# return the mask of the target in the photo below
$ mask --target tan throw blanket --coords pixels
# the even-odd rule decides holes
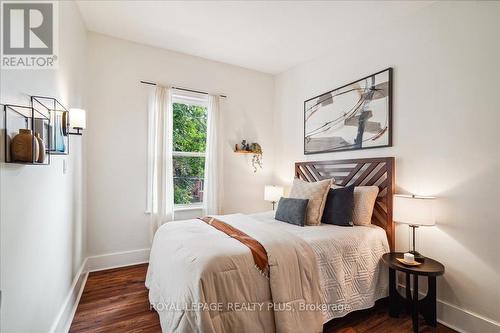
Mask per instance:
[[[199,219],[201,220],[222,232],[233,238],[237,240],[249,248],[251,252],[255,264],[259,271],[266,276],[269,276],[269,271],[268,258],[267,253],[264,247],[258,241],[236,228],[213,217],[207,216]]]
[[[149,289],[149,299],[159,314],[163,332],[209,332],[245,332],[316,333],[322,331],[323,321],[322,314],[315,306],[321,305],[319,273],[315,255],[312,249],[305,241],[273,224],[263,223],[242,214],[216,216],[217,219],[237,229],[262,244],[268,256],[269,278],[265,277],[256,269],[251,250],[239,241],[197,219],[167,223],[157,230],[152,246],[146,284]],[[193,303],[198,308],[192,309]]]

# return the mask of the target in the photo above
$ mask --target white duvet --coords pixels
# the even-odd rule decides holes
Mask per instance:
[[[320,273],[321,296],[324,307],[324,323],[334,318],[341,317],[352,311],[373,307],[375,301],[388,295],[388,274],[381,262],[381,258],[384,253],[389,252],[389,247],[385,231],[376,225],[347,227],[323,224],[319,226],[313,226],[299,227],[278,221],[274,219],[273,211],[249,215],[260,222],[277,224],[285,231],[293,234],[307,242],[312,248],[315,254]]]
[[[282,231],[277,224],[263,223],[242,214],[219,216],[217,218],[235,227],[261,243],[266,250],[268,257],[270,277],[263,276],[255,266],[250,250],[243,244],[202,221],[196,219],[169,223],[164,225],[156,232],[151,251],[146,286],[150,289],[149,300],[159,314],[163,332],[181,332],[185,333],[198,332],[275,332],[290,333],[294,332],[315,333],[322,331],[322,312],[315,305],[321,304],[321,295],[318,268],[313,250],[304,240],[290,233]]]
[[[250,250],[243,244],[199,220],[190,220],[167,223],[158,230],[152,246],[146,284],[149,289],[149,299],[159,314],[163,332],[320,332],[324,322],[356,310],[371,307],[377,299],[387,295],[387,279],[379,262],[381,255],[389,250],[384,231],[378,227],[342,227],[327,225],[308,227],[299,227],[274,220],[272,212],[247,216],[240,214],[221,216],[217,218],[236,227],[259,241],[268,253],[270,268],[270,279],[261,275],[254,265]],[[313,308],[299,308],[305,304]]]

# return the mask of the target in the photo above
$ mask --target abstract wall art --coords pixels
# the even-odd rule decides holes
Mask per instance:
[[[307,100],[304,103],[304,154],[312,154],[392,146],[392,67]]]

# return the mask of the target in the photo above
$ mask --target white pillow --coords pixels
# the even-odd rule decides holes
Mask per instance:
[[[316,182],[308,182],[295,178],[292,187],[289,198],[309,199],[306,215],[306,225],[311,225],[313,226],[321,224],[321,220],[325,204],[327,195],[332,183],[331,179],[324,180]]]
[[[363,226],[367,226],[371,224],[371,219],[376,199],[378,195],[379,191],[378,186],[356,186],[354,189],[354,200],[353,221],[354,225]],[[337,185],[333,187],[342,187]]]
[[[371,224],[371,219],[376,199],[379,192],[378,186],[360,186],[354,188],[354,202],[353,221],[354,225],[366,226]]]

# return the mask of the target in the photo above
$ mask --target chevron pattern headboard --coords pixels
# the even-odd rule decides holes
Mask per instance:
[[[372,223],[385,229],[391,251],[395,250],[395,238],[393,216],[393,197],[395,180],[394,169],[395,171],[394,157],[384,157],[382,158],[373,158],[325,161],[299,162],[295,163],[295,177],[305,181],[312,182],[332,178],[336,179],[336,185],[346,186],[354,184],[356,186],[369,186],[374,185],[379,187],[379,193],[376,201],[372,218]]]

